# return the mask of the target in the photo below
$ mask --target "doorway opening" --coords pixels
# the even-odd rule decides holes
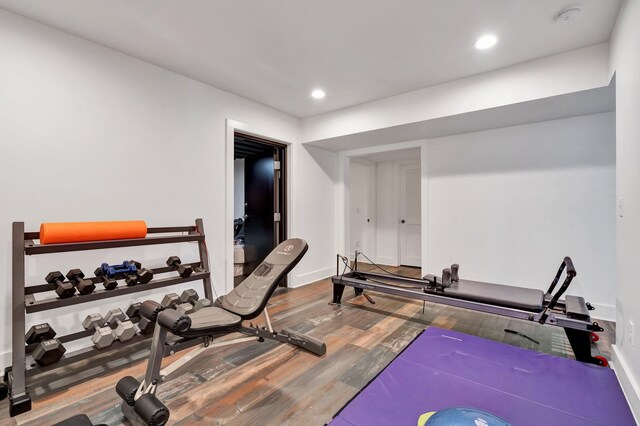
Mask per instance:
[[[241,283],[264,259],[278,244],[287,238],[286,163],[287,145],[235,131],[234,136],[234,253],[233,257],[234,287]],[[286,277],[278,285],[287,287]]]
[[[420,157],[420,147],[355,156],[350,156],[349,161],[347,206],[348,210],[346,217],[348,225],[348,248],[352,259],[355,251],[364,253],[368,258],[359,257],[359,261],[367,262],[371,261],[381,265],[398,267],[402,266],[422,267],[422,241],[423,237],[421,187],[422,183]]]

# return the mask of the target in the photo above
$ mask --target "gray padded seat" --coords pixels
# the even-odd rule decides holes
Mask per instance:
[[[197,330],[215,327],[228,327],[239,326],[242,321],[241,317],[218,307],[205,307],[189,315],[191,322],[191,330]]]
[[[501,306],[511,308],[522,309],[535,312],[541,311],[543,307],[544,297],[544,293],[540,290],[510,286],[482,282],[467,280],[460,280],[457,282],[453,282],[452,286],[444,289],[444,294],[456,298]]]
[[[238,315],[244,319],[252,319],[261,314],[278,283],[298,262],[306,252],[308,248],[307,244],[304,240],[293,238],[285,241],[275,248],[253,272],[240,284],[227,294],[217,299],[217,304],[224,309]]]

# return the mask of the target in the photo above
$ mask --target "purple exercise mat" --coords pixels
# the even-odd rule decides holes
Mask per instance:
[[[553,356],[435,327],[429,327],[377,377],[354,398],[331,422],[331,426],[416,425],[421,414],[453,407],[472,407],[490,412],[503,418],[514,425],[617,425],[636,425],[613,370],[568,359]]]

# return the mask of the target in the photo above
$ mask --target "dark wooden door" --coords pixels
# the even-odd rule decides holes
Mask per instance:
[[[274,202],[274,149],[268,149],[263,152],[255,154],[245,158],[245,254],[250,271],[254,270],[271,251],[275,247],[276,229],[274,218],[275,209]]]

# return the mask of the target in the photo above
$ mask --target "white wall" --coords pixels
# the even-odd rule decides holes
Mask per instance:
[[[220,294],[229,286],[224,282],[225,258],[225,232],[232,224],[225,221],[225,146],[226,118],[232,118],[264,130],[265,136],[291,142],[290,234],[307,239],[311,248],[291,277],[294,285],[310,281],[319,274],[329,274],[335,264],[333,239],[334,226],[336,154],[302,147],[299,143],[299,120],[277,111],[51,28],[0,10],[0,183],[3,207],[0,211],[0,249],[2,288],[0,339],[0,366],[9,365],[6,355],[10,348],[11,221],[25,221],[27,230],[36,231],[42,221],[62,221],[145,219],[150,226],[190,225],[197,216],[204,219],[215,287]],[[196,260],[196,245],[177,245],[29,257],[27,261],[27,282],[40,284],[48,271],[59,269],[65,272],[74,266],[90,272],[102,261],[115,262],[130,258],[144,259],[150,267],[162,264],[168,255],[178,254],[186,261]],[[27,325],[50,320],[59,334],[79,330],[79,324],[87,313],[127,306],[132,300],[142,300],[179,289],[166,288],[156,293],[138,293],[135,298],[121,297],[52,312],[29,315]]]
[[[598,308],[594,313],[594,317],[612,319],[615,301],[614,177],[615,171],[614,114],[606,113],[434,139],[428,142],[429,270],[436,272],[453,263],[461,264],[461,277],[546,290],[564,256],[571,256],[579,273],[567,293],[583,296]]]
[[[241,218],[244,216],[245,210],[244,192],[245,188],[244,177],[244,159],[235,159],[234,162],[234,219]]]
[[[627,0],[620,13],[611,41],[612,48],[611,67],[615,73],[616,85],[616,149],[617,159],[616,180],[617,198],[623,198],[623,216],[616,215],[616,250],[617,254],[616,269],[618,279],[616,296],[617,300],[616,325],[616,343],[614,349],[614,363],[630,403],[638,420],[640,421],[640,330],[640,287],[637,282],[640,275],[640,95],[640,6],[639,0]],[[634,322],[633,339],[629,321]]]
[[[322,279],[332,275],[335,270],[336,253],[335,249],[336,221],[336,194],[335,189],[337,177],[337,153],[313,147],[306,147],[300,144],[296,144],[291,147],[293,169],[289,182],[292,195],[289,200],[290,228],[289,236],[303,238],[309,243],[309,250],[291,275],[290,286],[295,287]]]

